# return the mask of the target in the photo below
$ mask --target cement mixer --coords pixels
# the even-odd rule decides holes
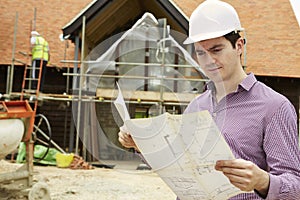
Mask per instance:
[[[25,130],[25,126],[22,120],[20,119],[4,119],[0,120],[0,159],[2,159],[7,155],[13,152],[18,146],[22,140]]]
[[[47,186],[43,183],[35,183],[33,186],[33,155],[34,143],[32,139],[32,135],[34,127],[35,114],[27,100],[22,100],[18,101],[0,101],[0,160],[8,154],[12,153],[17,148],[22,140],[26,145],[26,162],[19,168],[17,170],[5,173],[0,173],[0,186],[7,188],[16,188],[16,184],[19,190],[23,190],[29,190],[28,199],[31,200],[43,199],[46,200],[50,199],[50,195]]]

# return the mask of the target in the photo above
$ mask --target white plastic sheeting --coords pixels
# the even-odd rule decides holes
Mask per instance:
[[[123,76],[145,76],[146,66],[142,65],[145,61],[145,57],[148,57],[148,63],[152,64],[147,68],[148,72],[147,76],[151,77],[156,76],[175,77],[191,76],[194,70],[190,68],[180,68],[180,65],[190,65],[199,71],[199,74],[204,75],[204,73],[186,50],[180,45],[175,40],[170,33],[171,32],[169,26],[163,28],[151,13],[145,13],[141,19],[137,21],[133,27],[121,35],[116,35],[112,37],[120,37],[109,49],[102,54],[99,52],[104,49],[102,48],[109,39],[96,47],[91,53],[87,59],[93,62],[84,66],[87,74],[115,74],[115,72]],[[115,78],[108,78],[92,77],[86,82],[86,86],[90,91],[100,87],[107,88],[115,88]],[[129,80],[125,78],[126,82],[126,88],[136,88],[136,85],[144,85],[144,80],[133,79]],[[187,87],[192,83],[187,81],[185,82],[181,82],[178,92],[193,89]],[[150,88],[155,87],[151,90],[156,90],[157,85],[162,84],[156,80],[150,80],[148,84]],[[174,70],[174,67],[168,67],[168,64],[174,64],[176,58],[180,69]],[[116,64],[116,60],[123,63],[141,63],[140,65]],[[172,82],[165,81],[164,84],[168,87],[172,88]],[[187,37],[180,33],[173,31],[174,34],[179,37]],[[166,65],[163,74],[161,68],[162,64]],[[96,57],[95,60],[90,59]],[[196,85],[201,83],[197,82]]]
[[[299,28],[300,26],[300,1],[298,0],[290,0],[291,5],[295,14],[296,18],[298,22]]]
[[[172,38],[172,33],[184,40],[186,36],[171,30],[161,20],[157,20],[151,13],[145,13],[128,31],[116,35],[108,39],[93,49],[87,58],[85,64],[81,65],[81,70],[85,69],[85,74],[96,75],[100,76],[83,77],[84,81],[83,94],[95,95],[97,89],[115,89],[116,83],[116,77],[104,77],[99,75],[118,75],[118,82],[121,88],[131,92],[144,90],[147,84],[147,91],[161,92],[163,86],[164,92],[179,93],[189,93],[202,88],[204,82],[198,81],[191,81],[184,77],[204,77],[204,74],[188,52]],[[82,102],[80,116],[80,137],[85,147],[96,159],[105,164],[114,164],[118,161],[128,161],[139,160],[139,158],[130,152],[124,150],[118,143],[118,135],[119,130],[118,126],[122,125],[117,116],[113,106],[109,103]],[[78,104],[76,100],[73,103],[73,111],[74,119],[77,119],[78,113]],[[101,107],[102,113],[97,113],[97,108]],[[116,121],[114,126],[110,124],[114,120]],[[78,91],[80,89],[73,87],[74,91]],[[142,77],[152,77],[146,80]],[[175,77],[182,80],[174,80]],[[127,78],[129,77],[140,77],[138,78]],[[117,93],[111,95],[116,97]],[[113,45],[110,41],[114,41]]]

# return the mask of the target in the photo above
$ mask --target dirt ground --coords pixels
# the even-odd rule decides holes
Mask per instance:
[[[89,170],[75,170],[67,168],[59,168],[55,166],[34,166],[34,174],[33,178],[35,184],[40,183],[46,183],[52,200],[133,200],[161,200],[159,199],[168,200],[175,200],[176,196],[157,175],[150,170],[138,170],[129,168],[125,169],[121,169],[115,168],[111,169],[103,168],[96,168]],[[23,200],[29,199],[27,197],[14,190],[1,189],[1,182],[0,185],[0,200],[12,200],[14,199]],[[13,164],[9,163],[9,168],[16,167],[17,164]],[[2,160],[0,163],[4,164],[8,167],[7,162]],[[4,171],[0,164],[0,175]]]

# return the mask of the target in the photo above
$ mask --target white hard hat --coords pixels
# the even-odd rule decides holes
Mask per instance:
[[[32,31],[31,34],[32,35],[41,35],[36,31]]]
[[[184,42],[184,44],[189,44],[209,39],[220,37],[225,35],[233,31],[240,31],[244,29],[241,26],[239,18],[237,13],[235,9],[229,4],[219,0],[206,0],[195,9],[192,14],[190,18],[189,25],[189,36]]]

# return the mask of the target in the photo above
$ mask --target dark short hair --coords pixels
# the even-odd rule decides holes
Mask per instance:
[[[235,31],[233,31],[223,36],[231,43],[231,44],[234,49],[235,47],[235,45],[238,39],[242,37],[240,36],[239,32]]]

